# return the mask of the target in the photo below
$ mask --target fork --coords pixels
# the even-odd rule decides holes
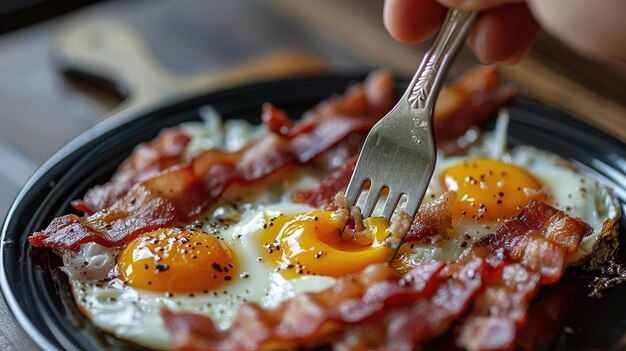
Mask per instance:
[[[351,205],[356,205],[366,180],[370,180],[370,187],[362,211],[363,218],[371,216],[377,204],[383,189],[388,188],[388,195],[381,215],[389,221],[403,194],[407,196],[404,210],[410,217],[414,218],[422,201],[434,170],[436,159],[436,150],[433,131],[433,113],[435,102],[448,71],[478,13],[453,9],[448,11],[441,28],[422,61],[407,89],[395,107],[372,128],[366,139],[347,189],[346,198]]]

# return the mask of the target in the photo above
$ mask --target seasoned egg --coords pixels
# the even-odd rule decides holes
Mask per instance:
[[[569,215],[581,219],[593,227],[593,234],[584,238],[579,250],[569,261],[578,262],[589,255],[598,244],[600,237],[609,234],[619,216],[620,210],[611,191],[595,179],[577,170],[567,161],[556,155],[528,146],[519,146],[507,151],[504,138],[498,137],[506,133],[506,123],[499,123],[499,127],[464,155],[438,158],[433,178],[430,183],[424,201],[431,201],[447,191],[456,191],[457,195],[452,208],[452,227],[447,231],[445,239],[426,244],[413,243],[411,250],[404,251],[406,255],[401,260],[403,266],[410,266],[432,259],[454,261],[478,239],[495,232],[504,220],[516,216],[525,205],[532,200],[541,200]]]
[[[263,257],[281,270],[286,277],[292,278],[304,274],[321,275],[338,277],[357,272],[373,263],[387,262],[392,258],[393,250],[383,242],[389,235],[389,229],[388,222],[383,218],[369,218],[364,221],[364,230],[359,233],[357,237],[352,238],[342,234],[345,224],[341,221],[333,218],[333,212],[326,212],[316,211],[294,216],[281,215],[267,219],[263,225],[264,231],[260,238],[260,247],[264,248]]]
[[[120,274],[120,279],[132,287],[154,291],[167,292],[185,292],[189,293],[206,290],[214,290],[232,280],[237,273],[235,257],[229,248],[214,236],[196,230],[176,228],[164,228],[142,235],[134,240],[125,247],[118,258],[118,270]]]
[[[451,165],[442,170],[436,180],[441,182],[446,190],[456,192],[457,196],[452,208],[452,217],[456,219],[472,219],[476,222],[491,222],[516,216],[524,206],[534,199],[545,202],[547,198],[543,190],[543,183],[530,172],[519,166],[499,160],[489,159],[469,159],[456,164]]]

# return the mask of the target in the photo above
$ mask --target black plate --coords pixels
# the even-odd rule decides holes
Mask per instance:
[[[29,234],[44,227],[55,217],[73,211],[69,206],[70,200],[78,198],[90,187],[107,180],[136,144],[153,138],[161,128],[192,120],[198,120],[198,107],[209,103],[227,118],[240,118],[258,122],[261,103],[270,101],[295,116],[329,95],[343,91],[348,85],[362,77],[331,76],[299,79],[251,85],[209,94],[183,101],[165,103],[149,111],[122,114],[104,121],[80,136],[56,154],[37,171],[20,193],[9,212],[3,227],[1,273],[2,291],[12,312],[25,331],[42,349],[126,349],[134,347],[99,331],[78,311],[70,293],[66,277],[55,268],[59,258],[45,250],[33,250],[26,241]],[[511,125],[509,134],[511,144],[529,144],[555,153],[572,160],[583,170],[592,173],[614,189],[620,200],[622,208],[626,209],[626,146],[598,130],[563,113],[527,100],[519,99],[510,104]],[[567,290],[566,299],[576,306],[570,310],[553,339],[544,346],[548,349],[568,350],[613,349],[624,347],[623,340],[626,335],[626,286],[615,287],[602,299],[587,297],[589,274],[575,270],[569,274],[576,282],[576,290]],[[619,261],[624,262],[625,250],[622,242]],[[47,269],[37,268],[41,264],[47,265]],[[622,215],[622,229],[626,221]]]

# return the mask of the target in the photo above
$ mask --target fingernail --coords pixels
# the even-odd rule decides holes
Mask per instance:
[[[473,44],[474,52],[480,62],[484,63],[488,63],[488,49],[487,36],[485,30],[481,30],[481,28],[478,28],[473,38]]]

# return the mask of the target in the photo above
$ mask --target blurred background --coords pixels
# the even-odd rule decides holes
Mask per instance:
[[[88,0],[4,0],[0,2],[0,160],[0,219],[4,216],[19,189],[40,164],[73,138],[115,110],[150,103],[169,95],[192,90],[209,91],[248,82],[300,75],[321,74],[328,72],[364,72],[378,66],[388,67],[402,77],[410,77],[417,67],[428,44],[409,46],[397,43],[386,32],[382,23],[382,0],[326,0],[304,1],[282,0],[177,1],[155,0],[102,1]],[[598,62],[579,56],[545,33],[541,33],[528,57],[518,65],[499,67],[503,77],[518,86],[524,95],[572,113],[621,140],[626,142],[626,68]],[[33,346],[11,321],[5,309],[0,308],[0,349],[28,349]],[[465,48],[451,74],[457,74],[478,63]]]

